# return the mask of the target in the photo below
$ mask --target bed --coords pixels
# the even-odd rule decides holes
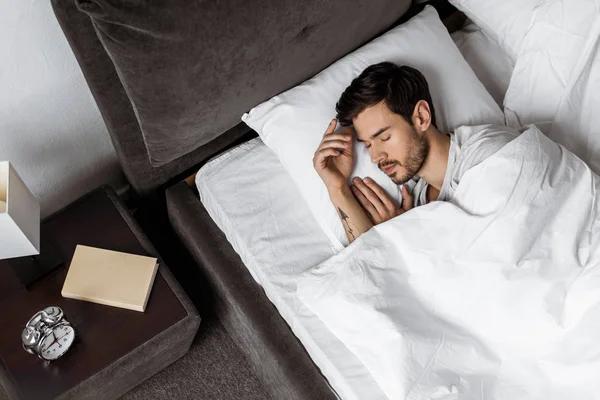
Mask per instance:
[[[296,283],[307,270],[333,256],[337,252],[328,245],[328,239],[312,215],[301,195],[274,152],[269,149],[260,138],[254,138],[220,154],[207,162],[196,174],[193,185],[198,191],[203,206],[240,257],[255,281],[262,287],[266,295],[303,345],[313,361],[323,373],[334,390],[342,399],[388,399],[361,362],[320,320],[298,297]],[[453,38],[466,59],[473,59],[475,73],[487,82],[488,90],[495,90],[501,103],[511,72],[502,50],[497,47],[471,22],[467,22],[464,28],[453,33]],[[481,65],[482,58],[491,62]],[[499,60],[506,64],[493,62]]]
[[[295,278],[335,254],[335,252],[276,157],[239,117],[253,106],[300,83],[379,34],[403,22],[415,12],[409,0],[374,2],[356,0],[352,8],[344,1],[323,2],[317,1],[249,4],[239,1],[209,2],[190,5],[184,2],[159,2],[152,10],[135,1],[118,8],[118,2],[95,0],[52,0],[55,13],[77,58],[107,126],[124,171],[135,193],[144,199],[165,198],[171,225],[197,262],[216,298],[217,314],[274,399],[384,399],[388,397],[358,358],[295,295]],[[503,103],[515,62],[475,24],[470,22],[452,38],[500,108]],[[169,23],[153,27],[152,22],[159,13],[174,14]],[[206,77],[211,70],[211,78],[192,86],[182,76]],[[129,60],[143,58],[143,70],[127,69]],[[178,109],[163,113],[165,104],[177,103]],[[143,103],[150,95],[161,101]],[[190,42],[191,34],[198,35],[202,39]],[[213,48],[221,49],[225,55],[214,54]],[[180,84],[170,88],[170,79]],[[199,170],[195,178],[183,180]]]

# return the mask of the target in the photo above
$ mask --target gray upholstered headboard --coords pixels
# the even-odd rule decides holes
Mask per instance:
[[[309,78],[336,60],[384,31],[405,14],[412,0],[154,0],[51,0],[57,18],[74,52],[106,124],[126,175],[133,188],[141,195],[148,194],[249,133],[249,129],[240,122],[240,116],[255,105]]]

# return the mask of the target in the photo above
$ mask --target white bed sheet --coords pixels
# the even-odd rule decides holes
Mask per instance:
[[[199,170],[196,181],[201,200],[209,214],[223,232],[255,279],[264,289],[266,294],[299,339],[338,395],[343,399],[387,399],[366,368],[350,350],[326,328],[319,318],[302,303],[296,293],[296,284],[300,276],[310,268],[333,256],[328,239],[312,215],[308,207],[276,156],[258,137],[214,158]]]
[[[468,21],[463,28],[453,33],[451,36],[461,53],[473,70],[478,78],[501,108],[509,85],[511,76],[514,69],[514,63],[504,52],[500,46],[486,35],[475,23]]]
[[[296,284],[303,273],[334,255],[327,238],[277,157],[260,139],[256,138],[216,157],[201,168],[196,177],[196,183],[201,200],[211,217],[223,232],[254,278],[264,289],[266,294],[299,339],[338,395],[343,399],[376,400],[387,398],[366,367],[323,323],[298,297]],[[478,27],[471,23],[451,36],[479,78],[497,102],[501,105],[509,82],[513,67],[512,62],[495,43],[485,36]]]

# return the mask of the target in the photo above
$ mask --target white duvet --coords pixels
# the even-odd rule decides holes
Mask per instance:
[[[536,127],[531,127],[496,154],[465,174],[451,203],[437,202],[416,208],[405,214],[373,228],[340,253],[307,272],[299,282],[298,291],[302,300],[363,363],[390,399],[541,399],[580,400],[600,398],[600,265],[598,201],[599,178],[580,159],[547,138]]]

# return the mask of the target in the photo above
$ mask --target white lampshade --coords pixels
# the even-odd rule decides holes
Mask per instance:
[[[39,204],[17,173],[8,161],[1,161],[0,166],[0,259],[19,257],[39,254],[40,246],[40,209]]]

